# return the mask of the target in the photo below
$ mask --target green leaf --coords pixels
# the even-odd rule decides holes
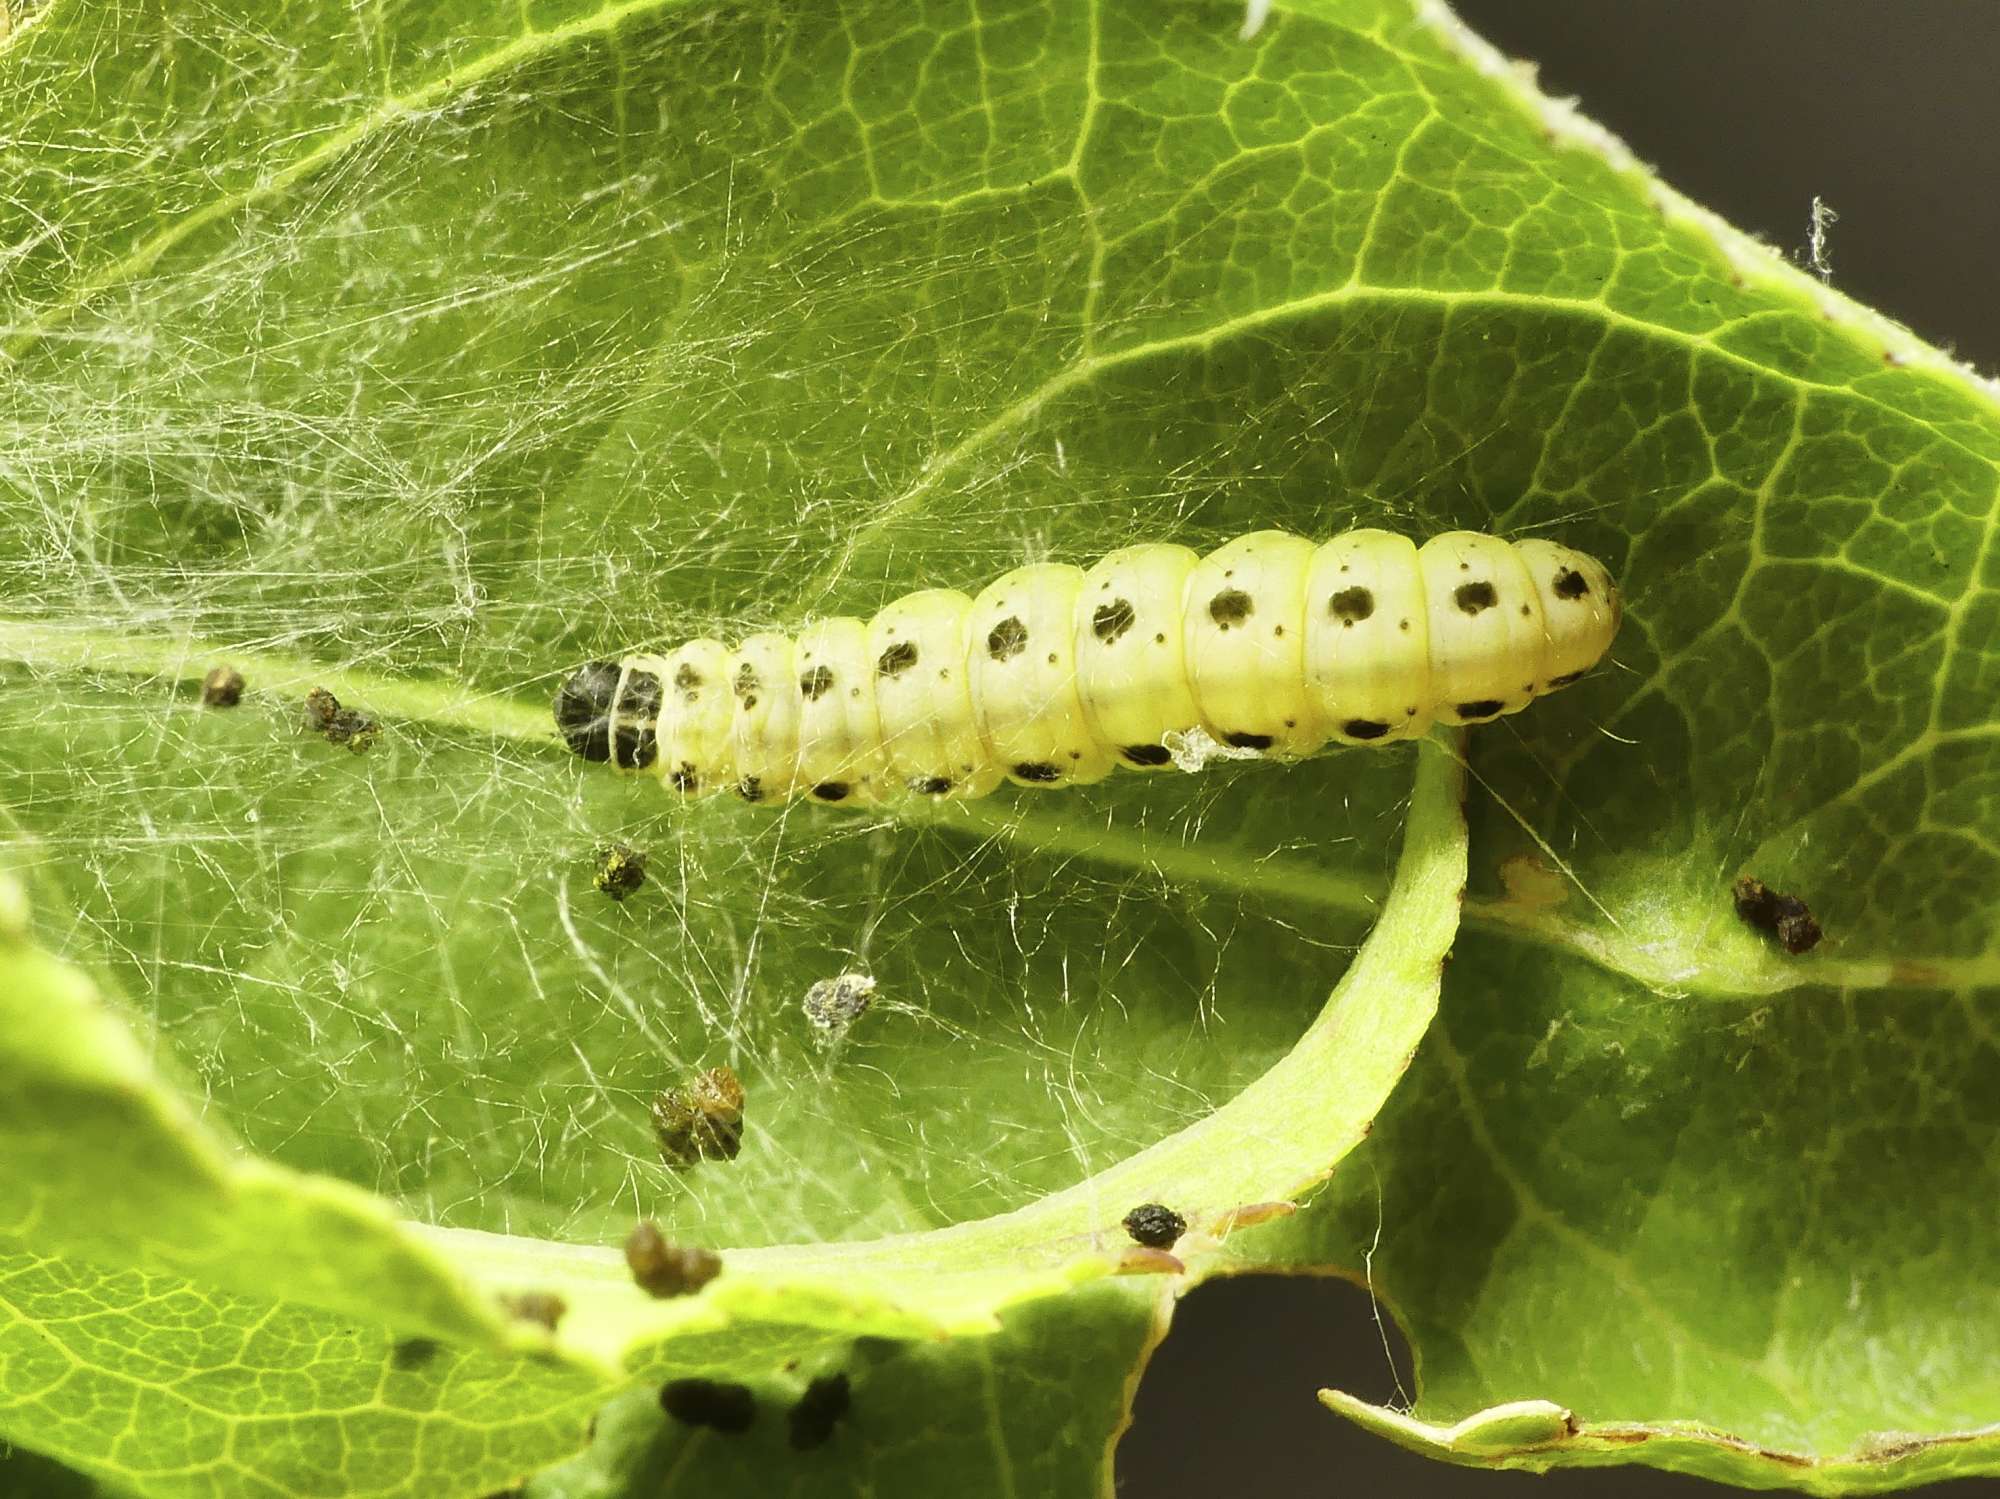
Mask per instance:
[[[580,1445],[583,1402],[682,1369],[765,1382],[864,1336],[945,1335],[928,1420],[957,1432],[995,1324],[1030,1356],[1141,1290],[1076,1286],[1116,1267],[1125,1208],[1170,1192],[1202,1230],[1187,1265],[1368,1267],[1419,1351],[1418,1423],[1475,1435],[1481,1461],[1646,1460],[1811,1488],[1901,1482],[1895,1443],[1950,1444],[1957,1471],[1989,1471],[1994,1331],[1993,888],[1989,544],[2000,433],[1988,389],[1678,199],[1425,5],[1335,0],[1276,10],[1246,39],[1241,7],[694,9],[545,1],[477,16],[435,0],[258,11],[14,2],[0,31],[0,659],[0,782],[38,898],[0,1074],[11,1186],[35,1195],[9,1241],[0,1429],[147,1492],[186,1492],[240,1471],[283,1491],[333,1469],[364,1486],[503,1483]],[[1458,881],[1439,765],[1419,785],[1398,898],[1383,900],[1416,752],[1342,753],[1285,771],[1236,766],[915,815],[673,805],[563,757],[546,729],[551,684],[578,659],[873,607],[899,591],[1157,537],[1205,546],[1267,524],[1319,535],[1355,523],[1559,534],[1612,564],[1629,604],[1614,667],[1472,740],[1472,889],[1437,1031],[1353,1170],[1298,1219],[1215,1245],[1238,1206],[1302,1189],[1363,1129],[1423,1024]],[[651,1095],[726,1062],[750,1089],[742,1158],[672,1175],[647,1138]],[[610,1250],[638,1213],[730,1254],[701,1298],[640,1303]],[[1113,1329],[1069,1386],[1085,1427],[1047,1450],[1099,1464],[1136,1350]],[[1804,895],[1830,933],[1820,952],[1787,959],[1731,913],[1737,873]],[[843,1049],[822,1051],[798,1004],[815,979],[869,971],[878,1001]],[[550,1362],[524,1358],[492,1295],[541,1288],[569,1301]],[[299,703],[317,685],[381,723],[363,754],[302,731]],[[620,906],[590,889],[591,851],[618,839],[650,855],[651,883]],[[155,1397],[151,1347],[232,1391],[200,1421]],[[426,1448],[491,1386],[504,1390],[476,1464]],[[250,679],[241,708],[199,709],[192,683],[226,659]],[[438,1373],[394,1369],[397,1336],[450,1336]],[[363,1439],[347,1414],[388,1372],[410,1379]],[[1575,1441],[1478,1415],[1539,1400]],[[112,1028],[101,994],[129,999],[139,1049]],[[52,1326],[91,1345],[37,1362]]]
[[[974,1344],[868,1343],[836,1368],[849,1379],[849,1406],[820,1446],[795,1451],[789,1412],[820,1367],[803,1367],[759,1387],[756,1415],[748,1433],[723,1437],[681,1425],[663,1414],[656,1389],[640,1389],[608,1406],[585,1453],[528,1484],[525,1499],[593,1499],[672,1492],[676,1477],[694,1471],[711,1492],[748,1494],[780,1491],[787,1484],[812,1484],[814,1492],[1079,1494],[1111,1491],[1113,1443],[1126,1423],[1130,1372],[1143,1361],[1166,1318],[1166,1297],[1130,1281],[1094,1285],[1063,1301],[1030,1304],[999,1334]]]
[[[1750,1488],[1795,1488],[1818,1494],[1878,1493],[1992,1471],[1999,1439],[1991,1429],[1942,1438],[1887,1435],[1857,1450],[1828,1459],[1768,1448],[1696,1422],[1581,1422],[1573,1412],[1546,1400],[1522,1400],[1479,1411],[1448,1426],[1425,1423],[1397,1410],[1372,1405],[1335,1390],[1323,1390],[1320,1397],[1327,1406],[1407,1449],[1465,1466],[1543,1470],[1556,1466],[1599,1467],[1640,1462]]]
[[[349,1187],[229,1157],[141,1060],[82,977],[28,943],[25,892],[0,872],[0,994],[19,998],[0,1010],[0,1075],[13,1080],[15,1109],[0,1113],[1,1181],[24,1211],[0,1238],[0,1282],[14,1319],[0,1326],[0,1383],[21,1438],[146,1493],[238,1480],[290,1492],[359,1446],[381,1482],[453,1481],[471,1491],[562,1450],[578,1392],[616,1387],[616,1370],[758,1376],[859,1343],[993,1332],[1001,1309],[1113,1271],[1198,1273],[1230,1233],[1288,1202],[1203,1210],[1197,1204],[1302,1192],[1361,1138],[1432,1016],[1465,870],[1459,761],[1435,750],[1423,758],[1401,864],[1381,917],[1324,1011],[1288,1057],[1207,1118],[1075,1187],[993,1220],[869,1243],[729,1253],[724,1274],[697,1298],[649,1302],[613,1257],[590,1249],[453,1230],[419,1235]],[[289,1419],[262,1443],[236,1436],[241,1411],[212,1395],[188,1407],[154,1392],[100,1342],[270,1400],[275,1386]],[[471,1458],[458,1446],[417,1455],[417,1412],[511,1379],[511,1404],[488,1408],[482,1425],[504,1435]],[[1130,1203],[1149,1192],[1189,1208],[1177,1256],[1102,1248],[1105,1203]],[[1106,1354],[1115,1369],[1101,1420],[1077,1418],[1071,1439],[1042,1455],[1066,1468],[1101,1466],[1124,1413],[1126,1362]],[[351,1414],[342,1407],[383,1379],[404,1387],[400,1443],[373,1430],[380,1411]],[[530,1323],[500,1324],[506,1297],[529,1291],[561,1298],[553,1340]],[[895,1473],[964,1460],[963,1433],[946,1432],[920,1451],[899,1449]],[[1040,1362],[1047,1317],[1009,1328],[1009,1367]],[[182,1277],[74,1268],[48,1256],[54,1248],[110,1265],[168,1266]],[[113,1329],[76,1349],[62,1330],[82,1304]],[[122,1433],[159,1427],[144,1465],[116,1456]],[[1144,1294],[1081,1303],[1150,1325]],[[993,1354],[956,1356],[989,1405]],[[916,1385],[961,1404],[965,1390],[924,1374]],[[517,1357],[545,1349],[580,1367],[574,1371]],[[433,1331],[473,1346],[443,1360]],[[617,1442],[583,1466],[625,1462]],[[876,1398],[900,1409],[895,1376]],[[469,1280],[499,1298],[480,1302]]]
[[[161,1082],[120,1016],[105,1006],[85,977],[27,943],[25,892],[1,870],[0,927],[0,1074],[9,1084],[0,1100],[0,1238],[149,1270],[172,1270],[231,1291],[309,1300],[351,1316],[382,1317],[413,1330],[480,1342],[498,1336],[501,1318],[468,1298],[437,1258],[399,1232],[384,1204],[357,1188],[230,1155]]]
[[[293,1303],[237,1297],[190,1279],[111,1269],[0,1244],[0,1404],[11,1441],[61,1459],[106,1483],[110,1493],[147,1495],[347,1493],[474,1494],[492,1491],[581,1446],[606,1387],[601,1378],[547,1361],[396,1336],[381,1325]]]
[[[93,1481],[38,1454],[21,1449],[0,1448],[0,1492],[34,1494],[39,1499],[118,1499],[121,1491]]]

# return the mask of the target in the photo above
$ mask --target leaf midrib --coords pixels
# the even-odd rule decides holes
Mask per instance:
[[[294,702],[315,686],[384,718],[451,732],[536,745],[560,755],[546,707],[459,685],[332,668],[302,656],[239,651],[211,641],[158,639],[0,618],[0,657],[35,670],[196,683],[218,660],[230,660],[252,680],[254,695]],[[1666,996],[1721,1001],[1767,998],[1793,991],[1882,992],[1928,989],[1962,992],[2000,983],[2000,955],[1813,956],[1802,960],[1770,955],[1725,967],[1712,963],[1693,971],[1642,942],[1550,909],[1497,900],[1467,899],[1463,920],[1470,929],[1570,955]],[[1082,824],[1020,806],[975,802],[929,803],[914,800],[883,806],[873,814],[902,822],[1215,891],[1278,900],[1350,916],[1374,917],[1386,887],[1379,882],[1284,857],[1252,857],[1230,846],[1207,848],[1119,822]]]

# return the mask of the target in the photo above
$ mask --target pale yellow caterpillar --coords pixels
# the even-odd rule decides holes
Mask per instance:
[[[589,662],[565,679],[554,703],[556,723],[569,747],[584,758],[653,774],[684,795],[732,790],[751,803],[804,797],[864,805],[897,795],[979,797],[1002,782],[1049,788],[1098,782],[1116,765],[1147,771],[1172,764],[1169,736],[1201,730],[1222,743],[1289,761],[1332,744],[1381,744],[1422,735],[1433,725],[1490,721],[1574,681],[1606,654],[1621,621],[1620,597],[1605,567],[1593,558],[1553,542],[1451,531],[1421,545],[1384,530],[1353,530],[1320,544],[1277,530],[1248,534],[1203,557],[1178,544],[1142,544],[1114,552],[1089,569],[1047,563],[1012,570],[977,595],[929,589],[894,600],[868,621],[843,616],[810,623],[795,637],[756,633],[732,649],[697,638],[664,655]]]

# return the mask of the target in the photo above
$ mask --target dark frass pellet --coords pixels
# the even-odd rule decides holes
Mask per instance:
[[[339,701],[331,692],[323,688],[316,687],[308,693],[304,703],[303,720],[305,728],[310,732],[326,733],[335,716],[342,710]]]
[[[614,901],[622,901],[642,887],[646,879],[647,857],[621,842],[597,851],[593,882],[594,888]]]
[[[643,1220],[635,1226],[624,1243],[624,1255],[635,1284],[652,1296],[661,1299],[693,1294],[714,1279],[723,1267],[720,1257],[705,1249],[671,1244],[652,1220]]]
[[[754,1422],[756,1410],[754,1395],[748,1387],[740,1384],[691,1378],[670,1381],[661,1389],[660,1404],[668,1414],[681,1423],[733,1434],[747,1430]]]
[[[203,679],[200,700],[203,706],[214,708],[230,708],[239,705],[246,684],[245,679],[235,668],[225,664],[212,668]]]
[[[1122,1219],[1122,1225],[1133,1241],[1148,1248],[1170,1249],[1187,1229],[1186,1221],[1180,1214],[1161,1204],[1149,1203],[1134,1208]]]
[[[442,1346],[437,1340],[426,1337],[413,1337],[397,1341],[393,1347],[391,1357],[392,1366],[399,1370],[413,1370],[422,1368],[432,1362],[441,1351]]]
[[[788,1415],[789,1441],[793,1449],[803,1451],[818,1447],[827,1441],[851,1405],[850,1384],[847,1374],[834,1374],[813,1379]]]
[[[1821,941],[1824,932],[1804,901],[1795,896],[1774,891],[1753,877],[1743,876],[1736,881],[1733,892],[1736,911],[1748,924],[1773,935],[1787,954],[1799,955],[1809,951]]]
[[[740,1153],[745,1093],[734,1072],[726,1066],[709,1069],[687,1086],[668,1089],[657,1095],[651,1107],[652,1122],[663,1160],[672,1167],[691,1167],[702,1160],[733,1160]]]
[[[324,688],[313,688],[306,698],[303,719],[306,730],[321,734],[328,742],[359,752],[366,750],[380,734],[380,726],[374,720],[354,710],[344,708],[333,694]]]
[[[344,709],[336,715],[325,735],[330,742],[357,752],[367,749],[380,734],[380,726],[376,721],[356,711]]]
[[[560,1296],[546,1292],[530,1291],[501,1296],[501,1305],[517,1320],[533,1323],[554,1332],[568,1308]]]
[[[809,1023],[821,1033],[823,1042],[838,1041],[869,1008],[876,989],[876,981],[866,974],[845,973],[834,978],[818,980],[810,986],[802,1002],[802,1009]]]

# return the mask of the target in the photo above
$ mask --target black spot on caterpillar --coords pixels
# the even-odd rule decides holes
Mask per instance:
[[[1374,601],[1372,593],[1365,587],[1349,587],[1335,594],[1329,599],[1329,613],[1348,626],[1368,620],[1374,612]]]
[[[1007,780],[1034,788],[1091,784],[1119,766],[1153,772],[1175,764],[1169,736],[1196,732],[1285,762],[1333,745],[1387,744],[1424,735],[1434,723],[1467,724],[1513,713],[1578,679],[1606,654],[1621,622],[1617,588],[1600,562],[1555,542],[1451,532],[1419,545],[1392,533],[1363,529],[1316,544],[1282,532],[1255,532],[1204,557],[1176,544],[1144,544],[1117,551],[1088,569],[1049,563],[1014,570],[975,596],[929,588],[891,602],[871,619],[820,619],[797,637],[755,634],[732,650],[716,640],[694,640],[665,655],[585,662],[560,685],[554,711],[565,744],[582,757],[652,774],[687,795],[732,788],[746,801],[772,803],[799,797],[866,807],[893,796],[978,798]]]
[[[1228,589],[1216,594],[1209,602],[1208,613],[1216,625],[1226,630],[1247,620],[1254,611],[1254,602],[1248,594],[1238,589]]]
[[[1114,643],[1130,630],[1136,619],[1136,613],[1131,601],[1121,598],[1097,608],[1093,614],[1092,625],[1093,633],[1098,640],[1106,644]]]
[[[1474,582],[1460,585],[1454,592],[1454,600],[1460,610],[1468,614],[1477,614],[1488,608],[1493,607],[1497,601],[1496,590],[1490,582]]]
[[[998,622],[989,632],[987,638],[987,651],[994,661],[1006,661],[1022,653],[1027,643],[1027,629],[1019,618],[1010,616]]]

